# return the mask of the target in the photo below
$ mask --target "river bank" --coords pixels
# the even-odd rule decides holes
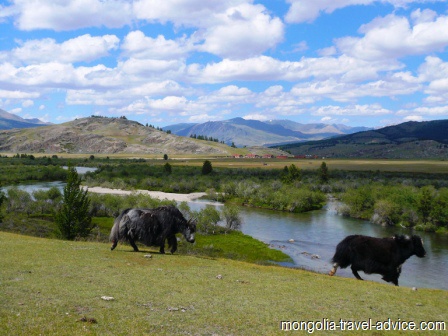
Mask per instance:
[[[128,190],[115,189],[99,187],[82,187],[90,192],[95,193],[105,194],[124,195],[129,195],[133,193],[138,193],[148,195],[153,198],[161,200],[169,200],[179,202],[191,202],[196,200],[206,195],[206,192],[199,192],[187,194],[169,193],[157,191],[139,190],[130,191]]]

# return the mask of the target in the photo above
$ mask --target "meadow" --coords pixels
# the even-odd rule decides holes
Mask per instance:
[[[328,276],[307,271],[276,266],[272,262],[288,260],[283,253],[238,232],[225,232],[199,235],[195,246],[181,241],[176,255],[160,255],[155,248],[142,247],[139,253],[133,252],[129,245],[119,244],[116,250],[111,251],[107,238],[115,213],[121,208],[144,201],[135,196],[121,203],[108,196],[92,197],[92,204],[97,212],[93,220],[96,227],[88,241],[72,241],[60,240],[51,216],[44,206],[57,199],[41,199],[42,203],[25,208],[24,194],[16,193],[20,197],[3,202],[4,214],[0,236],[0,334],[13,335],[269,335],[283,334],[280,321],[304,322],[307,327],[320,326],[314,322],[371,321],[415,322],[419,328],[421,322],[448,322],[448,292],[441,290],[404,288],[380,283]],[[156,178],[168,180],[184,170],[189,178],[198,177],[197,187],[201,187],[230,169],[232,179],[257,177],[257,181],[272,181],[269,176],[274,174],[276,180],[289,184],[282,177],[290,162],[299,166],[302,171],[301,179],[291,186],[297,188],[306,182],[314,191],[323,193],[322,188],[341,192],[343,187],[363,186],[368,179],[375,178],[377,183],[408,183],[437,185],[438,189],[445,187],[446,162],[422,162],[413,172],[411,163],[373,162],[369,165],[359,161],[355,170],[339,170],[336,165],[351,165],[346,161],[326,161],[331,174],[330,184],[314,183],[321,161],[292,161],[273,160],[266,164],[261,161],[226,159],[212,160],[215,175],[202,179],[201,174],[190,169],[200,170],[203,160],[168,160],[173,166],[173,175],[166,176],[163,167],[167,160],[88,158],[51,158],[51,165],[62,162],[80,165],[103,167],[113,163],[114,168],[109,171],[117,176],[104,178],[112,182],[116,179],[126,187],[140,183],[138,177],[121,175],[118,166],[123,165],[124,172],[130,164],[154,166]],[[23,157],[14,161],[20,168],[23,177],[29,166],[36,171],[42,171],[38,163],[50,161],[43,157]],[[446,324],[438,324],[443,330],[432,331],[431,334],[446,334]],[[391,334],[387,331],[373,331],[367,333],[376,335]],[[343,334],[359,334],[359,330],[350,330]],[[406,331],[396,331],[392,334],[406,334]],[[94,175],[88,174],[86,180],[93,179]],[[7,211],[6,206],[17,206]],[[438,171],[428,175],[428,170]],[[51,238],[38,238],[31,235]]]
[[[275,335],[286,333],[280,329],[281,321],[368,321],[401,321],[418,323],[422,322],[448,321],[448,292],[440,290],[412,289],[365,281],[335,277],[294,269],[256,264],[219,258],[191,256],[187,254],[163,255],[144,247],[140,253],[130,252],[129,246],[120,245],[112,252],[106,243],[71,241],[39,238],[0,232],[0,266],[0,324],[4,335]],[[391,333],[387,331],[368,331],[364,333],[379,335]],[[447,333],[440,330],[430,332],[436,336]],[[359,331],[347,331],[342,334],[359,334]],[[407,334],[407,331],[396,331],[391,334]]]

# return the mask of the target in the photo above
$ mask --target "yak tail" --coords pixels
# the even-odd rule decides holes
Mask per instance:
[[[114,223],[110,233],[109,240],[115,243],[116,242],[117,242],[123,237],[120,237],[120,224],[121,220],[123,217],[130,209],[125,209],[127,210],[122,211],[120,215],[114,220]]]
[[[350,246],[351,242],[355,237],[356,239],[356,235],[352,235],[347,237],[338,244],[336,248],[336,251],[332,259],[332,262],[342,268],[345,268],[351,264],[351,259]]]

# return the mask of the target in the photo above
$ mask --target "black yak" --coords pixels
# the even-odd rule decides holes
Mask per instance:
[[[333,267],[329,274],[331,276],[335,274],[338,267],[345,268],[351,265],[352,272],[357,279],[364,280],[359,276],[358,271],[362,271],[367,274],[377,273],[383,276],[382,279],[387,282],[391,282],[398,287],[398,279],[400,275],[402,265],[407,259],[413,255],[422,258],[426,255],[422,239],[416,235],[410,237],[402,235],[396,235],[390,238],[378,238],[359,235],[349,235],[337,245],[335,254],[332,259],[333,263]]]
[[[136,252],[140,251],[134,242],[138,241],[148,246],[160,246],[160,253],[164,254],[165,240],[167,240],[173,254],[177,249],[177,239],[175,235],[181,232],[189,243],[194,243],[195,239],[196,224],[192,221],[187,221],[179,210],[173,206],[162,206],[154,209],[126,209],[115,219],[114,224],[111,230],[110,239],[113,244],[111,250],[116,248],[118,241],[127,240]]]

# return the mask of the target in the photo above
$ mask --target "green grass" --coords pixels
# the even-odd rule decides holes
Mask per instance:
[[[104,243],[78,242],[45,239],[0,232],[0,334],[9,335],[265,335],[285,334],[278,329],[281,320],[308,321],[349,319],[360,321],[369,319],[378,320],[425,321],[448,320],[448,291],[421,289],[414,291],[408,288],[329,276],[275,266],[265,266],[225,259],[200,258],[184,254],[163,255],[146,248],[140,253],[130,252],[129,246],[119,245],[115,251],[109,251],[109,245]],[[111,296],[115,300],[105,301],[100,296]],[[153,258],[145,257],[150,252]]]

